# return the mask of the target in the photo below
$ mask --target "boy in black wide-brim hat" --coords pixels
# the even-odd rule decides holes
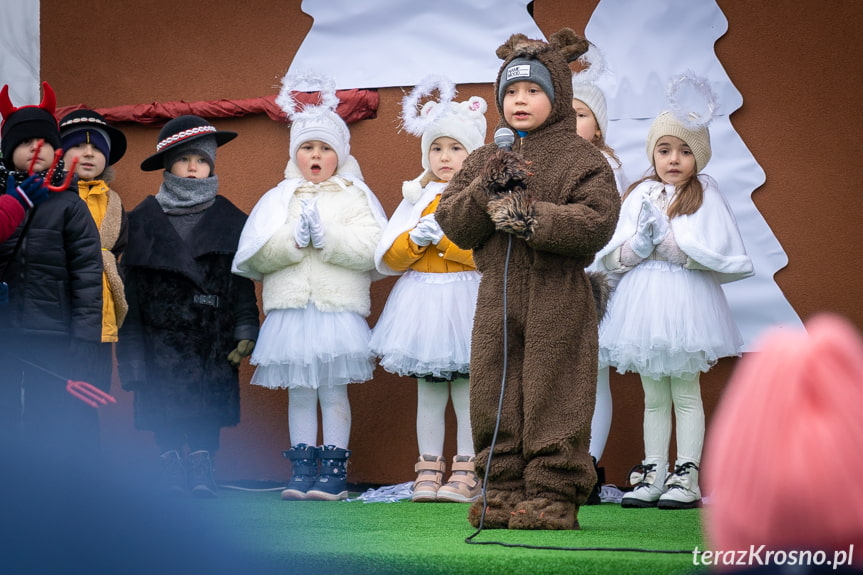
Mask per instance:
[[[190,488],[193,495],[205,497],[216,496],[212,460],[220,445],[220,427],[237,425],[240,416],[238,367],[242,358],[250,354],[258,335],[259,315],[253,281],[231,274],[231,263],[247,216],[218,192],[218,178],[215,174],[216,148],[237,137],[235,132],[219,131],[202,117],[187,115],[173,119],[161,129],[155,153],[140,164],[143,171],[163,170],[163,180],[157,195],[145,198],[129,215],[130,227],[128,247],[121,264],[125,277],[129,311],[117,347],[119,370],[123,388],[135,392],[135,424],[139,429],[152,430],[161,453],[163,489],[178,493]]]

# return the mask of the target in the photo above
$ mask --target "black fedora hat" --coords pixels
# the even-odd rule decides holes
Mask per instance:
[[[182,115],[167,122],[160,131],[155,153],[144,160],[141,164],[142,171],[154,171],[164,168],[164,156],[165,152],[179,145],[207,136],[215,136],[216,145],[220,146],[234,139],[239,134],[231,131],[219,131],[203,118],[193,115]]]
[[[61,139],[65,140],[73,133],[90,128],[100,130],[108,135],[110,152],[108,159],[108,165],[112,165],[121,159],[125,154],[127,147],[126,137],[122,131],[108,124],[102,115],[94,111],[86,109],[80,109],[66,114],[59,123]]]

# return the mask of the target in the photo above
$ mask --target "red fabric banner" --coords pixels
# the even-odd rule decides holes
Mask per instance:
[[[148,104],[127,105],[94,109],[99,113],[111,124],[122,123],[135,123],[145,125],[160,125],[180,115],[192,114],[206,118],[228,118],[265,113],[274,121],[288,122],[285,112],[275,104],[276,95],[257,98],[237,100],[220,100],[189,102],[180,101],[168,102],[155,102]],[[364,119],[375,118],[379,102],[378,92],[373,90],[352,89],[335,91],[339,101],[336,111],[348,124]],[[294,92],[294,98],[299,104],[317,104],[320,99],[318,93]],[[57,108],[55,115],[59,119],[73,111],[90,107],[82,104]]]

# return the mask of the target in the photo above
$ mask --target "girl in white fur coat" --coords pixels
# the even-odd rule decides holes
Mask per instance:
[[[339,500],[347,497],[346,471],[351,418],[347,384],[371,380],[375,361],[368,348],[370,330],[365,318],[370,314],[370,285],[374,268],[374,253],[387,218],[378,200],[364,182],[358,164],[350,154],[348,127],[335,112],[337,101],[333,82],[320,79],[322,103],[295,113],[290,87],[300,78],[285,77],[277,102],[292,120],[290,154],[284,180],[258,200],[243,231],[234,263],[234,273],[263,282],[262,299],[266,316],[250,363],[257,367],[250,383],[274,389],[289,388],[289,431],[292,448],[283,453],[292,463],[292,477],[281,499]],[[319,401],[322,415],[323,445],[317,446]]]

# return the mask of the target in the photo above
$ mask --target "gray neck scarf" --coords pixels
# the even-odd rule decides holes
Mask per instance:
[[[207,178],[180,178],[165,170],[163,174],[163,181],[158,192],[155,197],[165,213],[173,215],[198,212],[209,208],[213,203],[218,192],[218,176],[214,175]]]

